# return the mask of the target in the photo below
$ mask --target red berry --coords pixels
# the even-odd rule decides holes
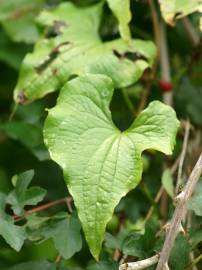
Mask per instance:
[[[173,86],[171,82],[166,81],[162,80],[160,80],[159,85],[160,88],[162,92],[168,92],[172,91]]]

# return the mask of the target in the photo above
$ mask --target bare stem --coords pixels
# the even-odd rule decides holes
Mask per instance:
[[[185,133],[183,143],[182,151],[180,156],[180,160],[178,170],[177,180],[176,187],[175,192],[176,190],[176,194],[179,188],[180,184],[182,184],[182,170],[184,162],[187,149],[188,142],[190,130],[190,124],[189,119],[187,122],[186,120]]]
[[[193,47],[197,46],[200,41],[200,39],[195,29],[188,18],[189,17],[185,17],[181,19],[183,26],[189,39]]]
[[[171,76],[169,59],[169,55],[167,42],[166,27],[164,22],[162,20],[160,29],[161,37],[160,56],[161,74],[162,81],[171,82]],[[172,106],[173,101],[172,98],[173,98],[172,91],[163,94],[163,100],[165,104]]]
[[[148,0],[148,4],[150,9],[152,21],[154,35],[155,37],[155,41],[157,49],[156,59],[155,60],[152,70],[152,75],[151,77],[145,84],[144,90],[141,97],[140,103],[138,108],[137,113],[138,115],[145,107],[146,103],[149,96],[152,83],[153,79],[155,76],[157,69],[159,61],[160,51],[160,27],[158,15],[153,0]]]
[[[63,203],[66,203],[69,211],[71,214],[72,210],[72,207],[71,209],[70,203],[72,202],[72,198],[70,197],[64,197],[66,198],[59,199],[52,202],[51,202],[38,206],[27,211],[26,210],[24,216],[14,216],[15,223],[16,222],[23,220],[28,215],[45,210],[46,209],[50,208]]]
[[[135,262],[133,262],[125,263],[119,266],[119,270],[139,270],[144,269],[153,265],[157,263],[159,259],[159,254],[157,254],[152,257],[148,258],[147,259]]]
[[[162,195],[164,190],[163,186],[161,186],[154,199],[154,203],[156,203],[157,204],[161,198]],[[179,163],[180,157],[178,157],[175,162],[172,166],[170,170],[172,175],[173,174],[174,174],[177,169]],[[155,208],[155,205],[152,205],[149,210],[145,218],[144,223],[146,223],[150,218]]]
[[[177,206],[174,213],[173,217],[171,221],[169,230],[164,243],[158,264],[156,270],[163,270],[164,267],[168,261],[173,245],[179,231],[180,225],[181,227],[181,222],[185,216],[187,211],[187,204],[188,200],[192,194],[195,187],[202,173],[202,154],[201,154],[189,177],[187,183],[184,188],[182,192],[177,196]]]

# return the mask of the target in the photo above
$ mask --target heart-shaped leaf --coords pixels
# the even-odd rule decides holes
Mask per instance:
[[[135,187],[140,182],[142,171],[142,165],[141,154],[145,149],[152,148],[170,155],[174,145],[176,132],[179,124],[175,113],[171,107],[165,105],[158,101],[152,102],[147,109],[140,113],[140,114],[128,130],[122,132],[113,124],[110,111],[109,106],[113,93],[113,85],[112,81],[109,77],[102,75],[85,75],[72,80],[64,86],[60,94],[56,107],[50,110],[45,125],[44,137],[52,158],[63,168],[66,182],[74,199],[87,241],[91,251],[95,258],[98,258],[99,253],[103,239],[106,226],[112,215],[114,209],[120,200],[127,192]]]
[[[102,42],[98,33],[100,22],[102,15],[102,5],[100,4],[85,8],[79,8],[70,3],[63,3],[53,10],[42,12],[37,21],[43,29],[43,35],[36,44],[33,53],[27,54],[24,60],[21,68],[19,80],[14,93],[14,98],[17,103],[25,103],[44,96],[46,94],[60,89],[69,78],[75,75],[80,75],[85,73],[104,74],[108,75],[114,82],[116,87],[122,87],[130,85],[139,79],[146,67],[151,66],[155,55],[155,46],[151,41],[132,40],[128,43],[120,39],[115,40],[108,42]]]

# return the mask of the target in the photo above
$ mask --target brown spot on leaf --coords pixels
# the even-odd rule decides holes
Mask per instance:
[[[179,17],[183,15],[183,13],[181,12],[176,12],[173,17],[173,21],[174,21]]]
[[[58,56],[60,52],[59,49],[63,46],[68,44],[71,42],[64,42],[60,44],[53,49],[52,50],[49,54],[48,57],[48,59],[43,62],[43,63],[36,67],[35,68],[36,72],[39,74],[40,74],[55,60]]]
[[[148,62],[148,58],[144,56],[144,55],[139,52],[135,52],[127,51],[123,53],[118,52],[117,50],[113,50],[114,55],[121,60],[122,59],[126,58],[127,59],[134,62],[138,60],[143,60]]]
[[[52,69],[52,74],[53,76],[56,75],[58,70],[55,68]]]
[[[67,23],[63,21],[58,20],[54,20],[54,21],[53,25],[47,28],[45,32],[45,37],[48,38],[53,38],[57,36],[62,34],[62,28],[67,27]]]
[[[23,105],[21,104],[25,104],[27,100],[27,97],[25,95],[24,90],[22,90],[18,93],[17,98],[17,103]]]

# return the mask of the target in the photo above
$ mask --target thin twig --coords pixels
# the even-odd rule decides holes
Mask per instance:
[[[154,203],[157,204],[159,201],[162,195],[164,190],[163,186],[161,186],[154,199]],[[178,157],[175,162],[172,166],[170,170],[172,175],[173,174],[174,174],[177,169],[180,159],[180,157]],[[150,218],[154,210],[155,206],[156,205],[152,205],[149,210],[145,218],[144,223],[146,223]]]
[[[161,79],[162,81],[167,83],[171,83],[171,75],[169,57],[169,53],[168,48],[166,31],[166,27],[165,23],[161,20],[160,27],[160,61],[161,75]],[[162,217],[164,221],[167,219],[168,207],[168,194],[164,191],[161,198],[160,207],[160,212]],[[164,92],[163,95],[163,102],[168,105],[172,107],[173,101],[173,96],[172,91],[168,92]]]
[[[181,222],[185,216],[187,211],[187,204],[188,200],[192,194],[197,183],[202,173],[202,152],[201,154],[189,177],[187,182],[183,190],[177,197],[177,206],[174,213],[173,217],[171,221],[169,230],[164,243],[158,264],[156,270],[163,270],[163,268],[168,261],[170,254],[181,225]]]
[[[184,162],[187,149],[188,142],[190,130],[190,124],[189,120],[187,120],[185,126],[185,131],[183,143],[182,151],[180,155],[180,160],[178,169],[177,180],[176,184],[175,193],[177,194],[179,187],[182,183],[182,170]]]
[[[193,47],[197,46],[200,41],[200,39],[195,29],[191,23],[188,17],[185,17],[181,19],[183,26],[189,39]]]
[[[14,117],[16,112],[18,108],[18,104],[15,104],[13,108],[9,117],[9,121],[12,121],[13,117]]]
[[[171,82],[171,75],[169,59],[169,54],[167,42],[166,27],[164,22],[162,20],[160,26],[161,36],[160,56],[161,73],[161,77],[163,81],[167,82]],[[168,92],[165,92],[163,95],[163,102],[168,105],[171,106],[172,106],[173,102],[173,98],[172,91]]]
[[[139,106],[137,112],[138,115],[145,107],[147,100],[149,96],[152,83],[153,79],[155,76],[157,69],[159,61],[160,51],[160,26],[159,21],[158,14],[154,5],[154,4],[153,0],[148,0],[148,4],[150,9],[152,21],[154,35],[155,37],[155,42],[157,49],[156,57],[155,60],[154,64],[152,68],[152,75],[150,75],[150,78],[146,81],[143,93],[142,94]]]
[[[148,0],[148,2],[151,14],[152,20],[153,30],[155,38],[155,41],[157,48],[156,62],[158,62],[160,54],[160,28],[158,14],[156,10],[156,8],[154,4],[154,1],[152,0]]]
[[[199,263],[202,259],[202,254],[199,255],[199,256],[192,261],[190,265],[189,264],[187,268],[186,269],[186,270],[190,270],[191,268],[192,267]]]
[[[152,205],[147,213],[147,214],[144,220],[144,223],[148,223],[147,222],[150,218],[151,217],[155,207],[155,205]],[[154,201],[156,205],[159,201],[162,195],[164,190],[163,186],[161,186],[154,200]]]
[[[153,265],[157,263],[159,259],[159,254],[157,254],[152,257],[148,258],[147,259],[135,262],[133,262],[125,263],[119,266],[119,270],[139,270],[144,269]]]
[[[47,203],[36,207],[26,211],[25,212],[24,216],[14,216],[15,223],[16,222],[20,221],[26,218],[26,216],[34,213],[42,211],[55,206],[59,204],[66,203],[70,204],[72,201],[72,197],[64,197],[66,198],[59,199],[52,202]],[[68,210],[71,212],[72,212],[72,208],[71,211],[68,206]]]
[[[55,260],[55,263],[59,263],[61,261],[62,257],[61,255],[58,255]]]

